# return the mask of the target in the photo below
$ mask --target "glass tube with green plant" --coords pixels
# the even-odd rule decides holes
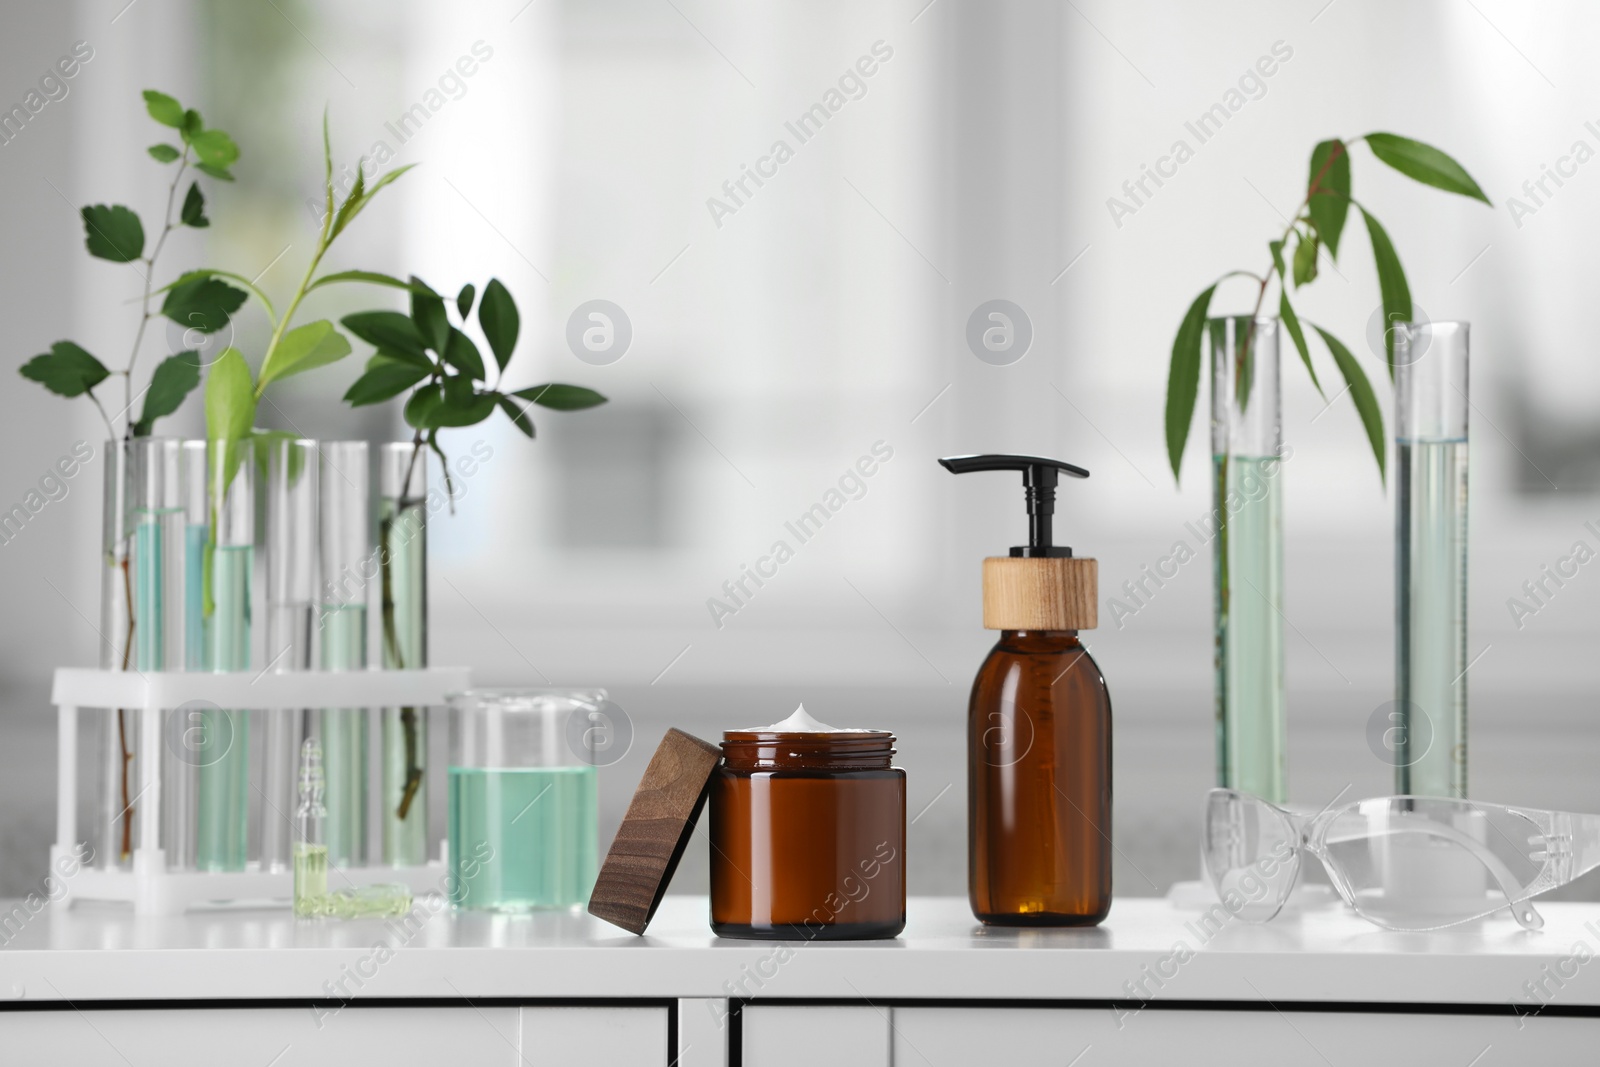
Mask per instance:
[[[1302,324],[1290,300],[1290,292],[1316,280],[1322,249],[1336,261],[1351,205],[1360,212],[1372,249],[1382,301],[1386,367],[1394,378],[1396,336],[1414,317],[1409,285],[1388,232],[1352,193],[1350,148],[1364,142],[1379,161],[1422,184],[1490,204],[1487,196],[1459,163],[1435,147],[1390,133],[1374,132],[1351,140],[1332,139],[1319,142],[1312,152],[1305,195],[1279,237],[1268,242],[1269,263],[1260,273],[1240,269],[1225,273],[1196,297],[1183,318],[1172,347],[1165,412],[1166,445],[1174,477],[1178,477],[1198,395],[1204,337],[1217,337],[1219,320],[1207,320],[1217,286],[1233,278],[1248,278],[1255,286],[1254,308],[1212,358],[1232,360],[1232,367],[1213,368],[1213,388],[1231,389],[1234,395],[1221,404],[1213,397],[1213,411],[1232,410],[1241,421],[1250,417],[1252,387],[1257,378],[1255,335],[1274,279],[1278,282],[1278,318],[1317,390],[1322,393]],[[1214,434],[1216,480],[1214,521],[1217,541],[1216,603],[1218,786],[1261,791],[1280,801],[1287,792],[1281,706],[1281,648],[1267,646],[1276,636],[1281,644],[1281,624],[1265,616],[1257,626],[1241,626],[1240,611],[1265,598],[1281,616],[1277,590],[1243,604],[1232,578],[1264,561],[1239,558],[1239,550],[1271,556],[1273,568],[1281,567],[1281,532],[1251,546],[1236,543],[1237,510],[1229,502],[1239,494],[1225,473],[1235,468],[1231,433]],[[1308,322],[1327,347],[1355,405],[1383,480],[1386,464],[1384,429],[1376,394],[1354,354],[1327,329]],[[1278,663],[1277,697],[1236,708],[1233,694],[1262,694],[1264,679],[1258,675]],[[1272,405],[1276,407],[1276,374],[1272,374]]]
[[[147,89],[143,95],[148,115],[178,139],[179,146],[163,141],[146,150],[156,163],[173,167],[156,239],[149,243],[140,215],[124,204],[94,204],[81,208],[86,251],[98,260],[131,266],[141,282],[140,314],[125,366],[113,370],[72,340],[61,340],[23,365],[20,374],[62,397],[87,396],[105,422],[105,536],[102,557],[101,666],[108,669],[160,669],[148,655],[161,646],[165,658],[174,654],[160,633],[183,604],[148,596],[135,610],[135,555],[145,559],[146,578],[155,565],[153,552],[171,552],[148,522],[139,524],[144,541],[137,546],[129,522],[129,442],[150,436],[157,420],[174,412],[201,379],[195,352],[171,354],[157,364],[142,390],[135,390],[138,364],[151,320],[164,317],[188,331],[208,335],[226,326],[246,295],[216,278],[183,276],[173,285],[157,288],[155,272],[174,230],[207,228],[206,201],[196,174],[215,181],[233,181],[230,169],[240,152],[226,131],[207,127],[199,112],[162,93]],[[112,866],[130,861],[137,813],[129,776],[139,748],[130,709],[111,709],[102,726],[105,788],[98,829],[100,861]],[[111,415],[96,388],[117,377],[122,383],[120,412]],[[135,664],[136,648],[147,654],[145,662]]]
[[[413,430],[411,443],[385,448],[380,466],[379,560],[382,581],[380,646],[385,669],[417,669],[427,665],[426,524],[430,506],[426,486],[425,448],[439,456],[448,500],[454,498],[454,484],[438,431],[480,424],[501,409],[530,440],[536,433],[529,411],[534,404],[557,410],[582,410],[605,402],[603,395],[584,387],[554,383],[509,390],[503,382],[519,336],[520,316],[511,294],[498,279],[490,279],[479,300],[474,285],[465,285],[450,302],[416,277],[410,278],[410,314],[386,310],[359,313],[340,320],[347,330],[375,347],[364,372],[344,396],[353,407],[382,403],[409,391],[403,416]],[[426,709],[403,707],[383,710],[381,746],[384,758],[382,785],[383,863],[399,866],[426,861]],[[477,324],[492,356],[492,368],[465,330],[476,303]],[[461,325],[449,321],[452,307]]]

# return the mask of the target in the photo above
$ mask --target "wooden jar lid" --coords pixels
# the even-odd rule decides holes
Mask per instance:
[[[646,769],[600,871],[588,905],[588,912],[635,934],[642,934],[658,907],[695,826],[705,800],[707,784],[722,755],[720,748],[674,728],[668,730]]]
[[[1094,558],[1062,557],[1037,558],[989,557],[983,560],[983,624],[986,629],[1035,631],[1094,629],[1097,625],[1097,562]]]

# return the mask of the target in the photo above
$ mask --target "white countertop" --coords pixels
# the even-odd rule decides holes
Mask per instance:
[[[1233,920],[1208,937],[1198,924],[1200,913],[1159,899],[1119,898],[1103,927],[1084,930],[985,929],[972,918],[963,898],[912,898],[906,932],[894,941],[807,944],[724,940],[711,936],[705,898],[667,897],[645,937],[636,937],[584,914],[454,915],[419,901],[409,935],[398,921],[296,921],[284,910],[217,910],[176,917],[135,917],[126,906],[79,903],[65,911],[47,908],[19,923],[11,901],[0,906],[0,1000],[37,1001],[406,998],[653,998],[746,996],[775,998],[1143,1000],[1128,984],[1141,981],[1157,1000],[1390,1003],[1503,1005],[1534,1000],[1523,984],[1556,973],[1566,981],[1552,996],[1563,1005],[1600,1004],[1600,904],[1542,904],[1543,932],[1527,933],[1507,918],[1433,934],[1394,934],[1373,927],[1334,906],[1320,907],[1257,927]]]

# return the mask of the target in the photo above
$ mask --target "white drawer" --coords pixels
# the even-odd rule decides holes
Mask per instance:
[[[279,1067],[349,1067],[353,1064],[382,1064],[386,1067],[435,1067],[439,1064],[510,1067],[516,1064],[517,1008],[365,1008],[350,1006],[334,1013],[331,1009],[293,1008],[103,1009],[0,1012],[0,1059],[9,1064],[52,1063],[88,1067],[159,1064],[165,1067],[212,1067],[239,1064]]]
[[[1511,1013],[1484,1015],[1237,1010],[1187,1010],[1152,1007],[1136,1013],[1099,1009],[1012,1008],[915,1008],[893,1009],[893,1063],[933,1067],[983,1067],[1002,1063],[1010,1067],[1100,1067],[1106,1065],[1273,1067],[1295,1064],[1365,1067],[1418,1067],[1425,1064],[1491,1067],[1539,1062],[1541,1057],[1560,1057],[1550,1062],[1583,1062],[1600,1049],[1600,1019],[1541,1017],[1518,1020]]]
[[[159,1064],[163,1067],[212,1067],[235,1064],[265,1067],[348,1067],[361,1063],[390,1067],[489,1067],[516,1067],[523,1062],[547,1067],[667,1067],[667,1009],[660,1007],[349,1007],[342,1008],[152,1008],[0,1011],[0,1064],[54,1063],[88,1067]]]
[[[521,1063],[543,1067],[668,1067],[668,1009],[664,1007],[523,1007],[522,1016]]]
[[[743,1008],[741,1016],[743,1064],[747,1067],[890,1067],[890,1009],[865,1006],[810,1006],[756,1005]]]

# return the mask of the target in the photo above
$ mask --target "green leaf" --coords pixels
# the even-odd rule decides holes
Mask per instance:
[[[326,221],[334,218],[335,204],[332,178],[333,170],[328,108],[325,104],[322,128],[325,170],[324,192],[325,196],[324,221],[325,226],[330,224]]]
[[[417,277],[412,276],[410,280],[412,284],[410,303],[412,319],[428,347],[443,356],[450,343],[451,328],[443,299]]]
[[[454,327],[448,327],[449,335],[445,349],[441,354],[446,361],[471,379],[480,382],[485,379],[485,366],[476,345],[461,331]]]
[[[183,129],[185,111],[175,98],[154,90],[144,90],[143,95],[149,116],[159,123],[174,128]]]
[[[1165,433],[1169,460],[1176,480],[1178,476],[1198,394],[1201,362],[1201,341],[1210,301],[1216,288],[1215,284],[1202,292],[1189,307],[1174,340],[1169,371],[1165,412]]]
[[[206,418],[208,439],[215,441],[238,441],[248,435],[253,425],[255,410],[254,386],[250,370],[242,354],[236,348],[228,347],[210,365],[206,388]]]
[[[516,427],[530,439],[535,438],[536,434],[535,426],[528,414],[528,406],[519,402],[515,397],[500,395],[498,401],[500,407],[511,419]]]
[[[23,377],[40,383],[52,392],[64,397],[74,397],[87,393],[109,376],[109,370],[93,356],[75,343],[68,341],[59,341],[52,345],[49,352],[33,357],[19,369]]]
[[[503,371],[509,362],[517,342],[520,325],[520,316],[514,301],[506,287],[497,279],[491,279],[485,288],[478,309],[479,323],[495,357],[498,367]]]
[[[1308,236],[1301,236],[1298,241],[1293,256],[1292,270],[1295,287],[1303,285],[1315,280],[1317,273],[1318,238],[1314,235]]]
[[[230,485],[239,465],[241,456],[238,443],[250,435],[255,416],[256,402],[250,369],[243,356],[237,349],[231,347],[224,350],[210,366],[205,388],[207,437],[213,449],[220,446],[224,449],[222,489]]]
[[[1349,150],[1342,141],[1335,139],[1321,142],[1315,147],[1311,157],[1308,181],[1308,208],[1313,226],[1329,250],[1330,256],[1336,260],[1341,234],[1346,221],[1352,188]]]
[[[127,207],[120,205],[109,206],[102,204],[83,207],[81,214],[85,227],[87,250],[91,255],[114,262],[129,262],[139,258],[144,250],[145,236],[139,217]]]
[[[1280,291],[1280,317],[1292,339],[1305,367],[1320,395],[1326,398],[1311,361],[1307,344],[1300,321],[1289,301],[1286,291]]]
[[[347,339],[327,320],[319,320],[294,329],[282,336],[274,349],[268,353],[260,372],[257,388],[258,395],[270,382],[335,362],[350,353],[351,347]]]
[[[448,404],[452,403],[459,407],[468,405],[477,394],[472,380],[464,375],[454,374],[445,377],[442,382],[444,402]]]
[[[182,153],[176,147],[165,143],[159,143],[148,147],[147,152],[152,158],[161,163],[169,163],[178,159]]]
[[[1394,373],[1394,331],[1396,326],[1410,321],[1413,313],[1408,284],[1402,267],[1392,243],[1383,227],[1363,207],[1362,212],[1370,238],[1378,275],[1385,322],[1385,354],[1390,378]]]
[[[352,314],[341,319],[341,324],[357,337],[400,358],[408,358],[432,366],[426,353],[423,338],[410,318],[398,312],[390,311],[371,311]]]
[[[272,318],[276,320],[276,313],[270,299],[248,278],[234,272],[210,268],[201,268],[186,272],[171,283],[152,292],[156,294],[167,292],[200,278],[220,277],[231,279],[248,289],[263,305]]]
[[[1491,201],[1464,168],[1451,157],[1437,148],[1399,135],[1379,132],[1368,134],[1365,139],[1375,156],[1393,169],[1424,184],[1471,198],[1492,206]]]
[[[338,209],[330,232],[329,241],[338,236],[342,231],[359,213],[364,205],[365,181],[366,177],[364,159],[358,160],[355,183]]]
[[[201,114],[196,109],[187,109],[184,113],[179,127],[183,138],[186,143],[190,143],[193,137],[203,131],[204,125]]]
[[[213,129],[191,134],[188,139],[195,151],[200,163],[212,167],[226,171],[239,157],[239,149],[228,134],[222,131]]]
[[[550,409],[568,411],[590,408],[607,402],[607,398],[594,390],[583,387],[558,383],[549,383],[515,391],[512,395]]]
[[[181,280],[170,289],[162,305],[162,314],[186,329],[197,329],[203,333],[212,333],[226,325],[232,315],[245,301],[248,294],[213,277],[195,276],[186,281]]]
[[[392,359],[382,355],[375,355],[368,362],[364,372],[343,396],[344,401],[354,408],[383,402],[396,396],[427,378],[429,372],[410,363]]]
[[[1287,276],[1282,253],[1284,242],[1280,240],[1269,241],[1269,249],[1272,255],[1275,269],[1281,282],[1286,282]]]
[[[220,167],[204,162],[200,162],[195,165],[199,171],[215,179],[231,182],[235,180],[233,175],[226,168]]]
[[[442,403],[431,411],[428,417],[428,429],[469,426],[486,420],[496,408],[499,394],[490,392],[480,393],[447,389]]]
[[[475,295],[475,287],[469,283],[464,285],[458,294],[456,302],[459,317],[465,322],[472,308]]]
[[[365,202],[370,202],[383,188],[397,180],[418,164],[407,164],[389,172],[378,179],[366,193]]]
[[[426,429],[430,424],[431,415],[443,404],[443,391],[438,384],[429,384],[418,388],[408,400],[403,409],[403,415],[406,422],[417,429]]]
[[[204,214],[204,199],[197,182],[191,184],[181,209],[181,222],[185,225],[196,228],[202,228],[209,227],[210,223]]]
[[[349,195],[339,209],[332,228],[330,238],[337,235],[352,222],[382,188],[396,180],[416,164],[409,164],[395,169],[384,175],[369,188],[365,186],[364,159],[358,162],[356,182]]]
[[[180,353],[168,357],[158,364],[145,395],[141,415],[132,428],[133,435],[137,437],[150,435],[156,419],[169,415],[176,411],[190,392],[200,383],[200,369],[195,355],[188,353]]]
[[[1325,330],[1313,323],[1314,327],[1325,342],[1349,388],[1379,467],[1381,479],[1386,479],[1385,442],[1382,417],[1374,391],[1356,359],[1344,345]]]
[[[360,270],[349,270],[326,275],[313,281],[307,288],[307,293],[326,285],[347,282],[363,282],[412,291],[418,289],[414,284],[383,273]],[[424,285],[422,289],[428,292],[433,291]]]

